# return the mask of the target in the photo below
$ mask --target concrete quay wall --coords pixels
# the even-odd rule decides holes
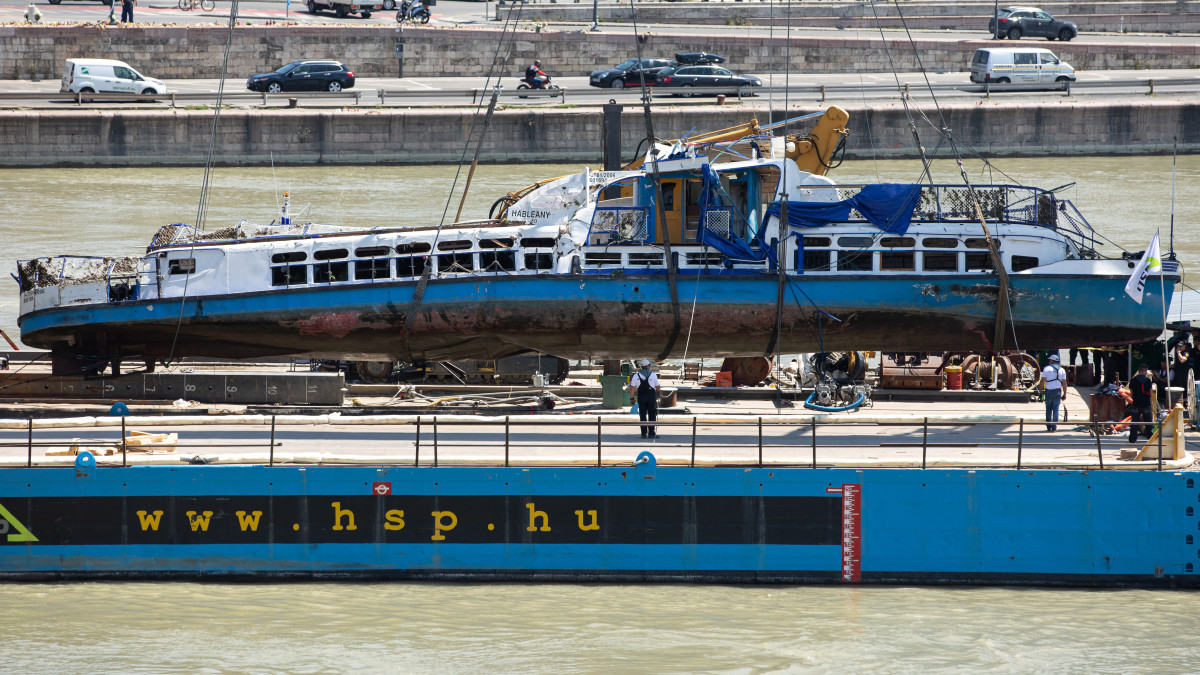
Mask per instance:
[[[458,161],[472,119],[470,110],[288,110],[230,110],[222,113],[215,159],[224,165],[265,164],[269,162],[299,164],[420,164]],[[989,155],[1059,155],[1168,153],[1177,137],[1181,153],[1200,153],[1200,103],[1144,101],[1108,104],[1066,103],[1045,105],[993,102],[982,105],[944,106],[944,114],[959,143]],[[202,165],[205,160],[212,112],[202,110],[95,110],[87,111],[0,111],[0,165],[9,167]],[[512,109],[497,111],[480,156],[488,162],[599,161],[602,117],[599,109],[540,110]],[[848,157],[913,157],[915,153],[902,106],[849,107],[852,134],[847,145]],[[755,118],[766,123],[769,112],[763,108],[703,106],[658,110],[654,128],[659,137],[677,137],[693,129],[718,129]],[[622,138],[625,155],[630,158],[644,132],[640,110],[628,108],[623,115]],[[925,148],[939,146],[934,130],[918,127]],[[816,108],[794,108],[790,114],[813,112]]]
[[[900,26],[900,11],[909,28],[934,28],[957,29],[974,26],[986,31],[986,21],[993,15],[994,5],[989,2],[955,2],[916,0],[904,3],[898,11],[895,5],[886,3],[836,2],[796,3],[791,6],[789,20],[786,7],[779,3],[743,1],[712,3],[703,0],[677,3],[638,2],[637,19],[641,24],[770,25],[813,26],[847,28],[873,28],[877,22],[886,27]],[[1037,5],[1056,17],[1075,22],[1083,31],[1191,33],[1200,30],[1200,0],[1128,2],[1118,0],[1113,2],[1060,2],[1042,3]],[[500,18],[519,17],[526,20],[592,22],[592,3],[567,0],[526,0],[526,4],[508,2],[497,11]],[[632,18],[628,4],[602,3],[596,8],[600,21],[631,23]]]
[[[493,28],[398,28],[385,26],[237,27],[230,50],[229,73],[234,79],[273,69],[293,59],[335,57],[348,63],[359,77],[429,74],[429,64],[437,64],[437,72],[450,76],[484,76],[492,65],[501,31]],[[0,26],[0,79],[60,78],[64,59],[84,56],[120,59],[156,78],[210,78],[219,77],[227,31],[220,27],[144,26],[105,28],[94,26]],[[883,38],[843,36],[793,38],[787,51],[784,38],[695,33],[661,35],[650,33],[643,44],[645,56],[669,56],[681,51],[714,51],[727,57],[732,68],[745,72],[784,71],[786,51],[793,73],[890,72],[891,66]],[[512,43],[511,58],[496,71],[507,76],[517,75],[533,58],[540,58],[555,75],[582,75],[623,61],[635,52],[628,35],[605,33],[519,31]],[[1048,46],[1079,70],[1200,68],[1200,43],[1141,44],[1136,48],[1105,43],[1022,41],[1031,45]],[[917,39],[914,43],[925,68],[936,71],[964,72],[975,49],[998,44],[991,40]],[[898,37],[885,43],[900,72],[920,70],[909,41]]]

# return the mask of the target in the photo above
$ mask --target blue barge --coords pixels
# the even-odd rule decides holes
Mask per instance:
[[[1179,587],[1198,586],[1200,488],[1193,472],[977,469],[889,469],[709,467],[660,467],[649,452],[624,467],[166,466],[97,467],[91,454],[81,453],[75,467],[0,469],[0,579],[203,578],[702,581],[772,583],[921,583]]]

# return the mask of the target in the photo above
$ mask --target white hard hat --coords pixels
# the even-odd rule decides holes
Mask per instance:
[[[639,366],[640,365],[644,367],[647,367],[651,365],[650,361],[646,359],[644,359],[639,362]]]

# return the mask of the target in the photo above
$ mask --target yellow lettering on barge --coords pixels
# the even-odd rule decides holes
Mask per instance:
[[[236,515],[238,519],[240,528],[244,533],[248,529],[251,531],[257,531],[262,511],[253,511],[248,514],[244,511],[236,511]]]
[[[0,505],[0,518],[17,530],[17,534],[7,534],[7,541],[11,543],[28,542],[37,542],[38,540],[31,532],[2,505]]]
[[[164,511],[158,510],[151,512],[140,510],[136,512],[139,519],[142,531],[150,530],[158,531]]]
[[[331,505],[334,511],[334,523],[332,530],[336,531],[347,530],[352,531],[357,529],[353,512],[348,509],[341,509],[341,502],[332,502]],[[343,516],[347,522],[345,527],[342,526]]]
[[[534,503],[527,503],[526,506],[529,511],[529,524],[526,529],[528,532],[541,531],[551,531],[548,515],[545,511],[536,510]],[[539,518],[541,522],[540,526],[537,525]]]
[[[585,512],[582,510],[577,510],[574,512],[578,518],[579,529],[583,531],[597,530],[599,529],[598,520],[598,515],[597,510],[589,510],[585,513],[591,518],[591,524],[584,524]]]
[[[202,531],[207,532],[213,512],[211,511],[204,511],[199,513],[195,511],[187,511],[186,514],[192,531]]]
[[[447,538],[441,532],[453,530],[457,524],[457,515],[450,511],[433,511],[431,514],[434,520],[434,533],[431,538],[433,541],[442,541]]]
[[[396,531],[402,530],[405,526],[404,515],[404,510],[393,509],[387,511],[385,514],[386,521],[384,525],[385,530]]]

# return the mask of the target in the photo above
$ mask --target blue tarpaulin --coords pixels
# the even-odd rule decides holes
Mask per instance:
[[[808,228],[820,227],[836,222],[844,222],[849,218],[851,210],[857,210],[866,220],[885,232],[900,235],[905,234],[911,222],[912,215],[920,195],[921,186],[914,184],[872,184],[863,187],[859,193],[848,199],[835,202],[810,202],[788,201],[788,220],[790,226]],[[767,208],[766,215],[780,217],[781,205],[776,201]]]
[[[702,216],[697,233],[697,240],[700,244],[712,247],[724,255],[734,260],[761,260],[766,254],[765,246],[758,251],[753,250],[745,241],[737,237],[726,238],[708,229]],[[719,200],[714,193],[719,189],[720,179],[710,164],[704,164],[701,169],[702,181],[702,188],[700,206],[704,209],[719,204]]]

